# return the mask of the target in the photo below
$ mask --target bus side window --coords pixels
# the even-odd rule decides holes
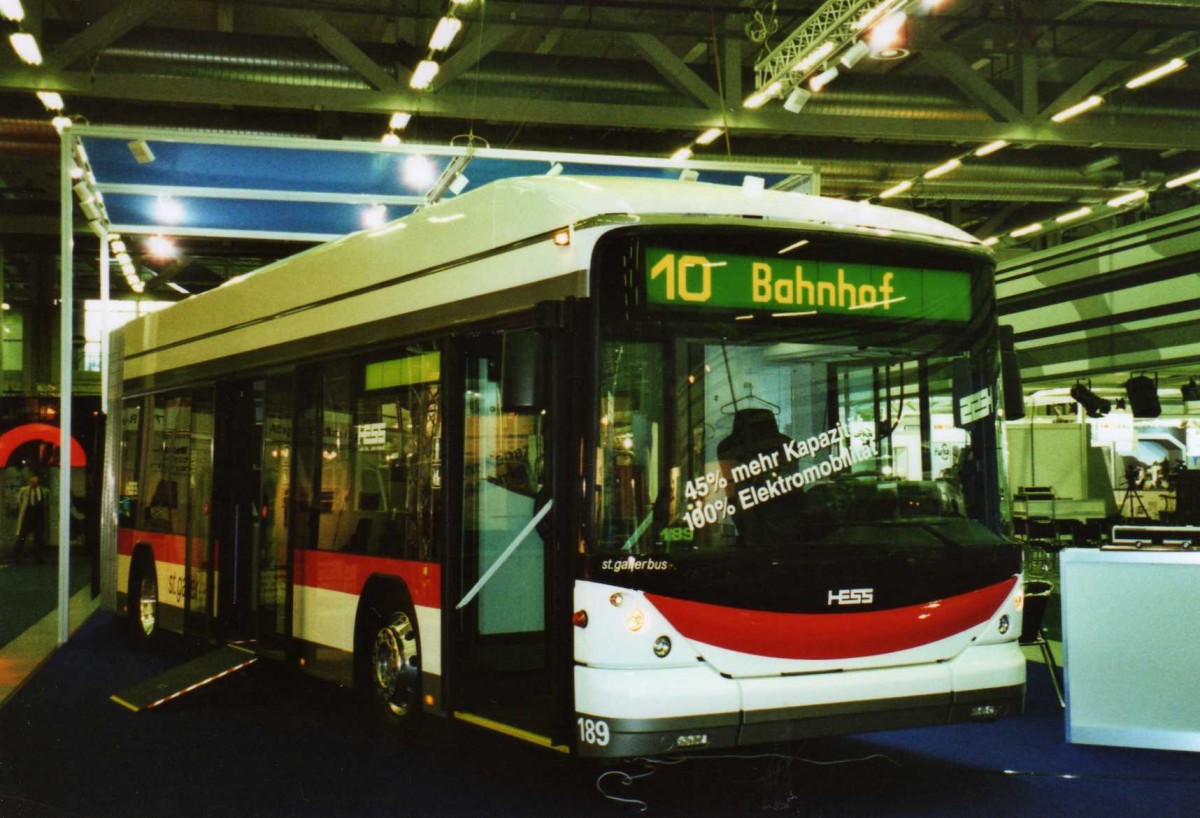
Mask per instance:
[[[340,548],[349,552],[427,560],[440,555],[441,463],[441,354],[430,345],[408,345],[405,355],[367,361],[361,369],[362,389],[356,400],[351,441],[353,466],[346,523],[342,526]]]

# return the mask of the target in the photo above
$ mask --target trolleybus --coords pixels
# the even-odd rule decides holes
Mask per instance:
[[[1021,551],[1010,541],[1003,499],[999,334],[990,253],[968,234],[924,216],[862,204],[707,183],[564,176],[502,180],[379,227],[319,246],[131,323],[114,335],[108,471],[105,600],[143,641],[164,630],[253,644],[253,650],[358,690],[382,718],[404,726],[432,715],[458,719],[581,756],[620,757],[760,744],[812,736],[1008,717],[1023,710]]]

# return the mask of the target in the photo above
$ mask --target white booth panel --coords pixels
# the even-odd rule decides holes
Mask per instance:
[[[1200,751],[1200,696],[1196,692],[1200,673],[1200,551],[1066,549],[1060,555],[1065,677],[1067,694],[1067,741],[1077,743],[1177,750]]]

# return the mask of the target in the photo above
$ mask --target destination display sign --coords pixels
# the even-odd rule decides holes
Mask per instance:
[[[778,315],[833,314],[857,315],[901,319],[908,318],[968,322],[971,311],[971,278],[969,272],[818,260],[766,258],[728,253],[698,253],[649,246],[645,252],[647,297],[650,304],[669,307],[734,309]]]

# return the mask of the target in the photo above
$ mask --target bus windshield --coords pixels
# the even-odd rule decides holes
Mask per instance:
[[[598,513],[595,550],[606,555],[677,554],[855,546],[895,549],[998,543],[997,456],[995,437],[995,349],[985,344],[967,344],[964,331],[932,331],[919,321],[888,329],[885,343],[855,330],[759,337],[747,322],[722,337],[665,332],[623,337],[616,330],[602,344],[599,364]]]

